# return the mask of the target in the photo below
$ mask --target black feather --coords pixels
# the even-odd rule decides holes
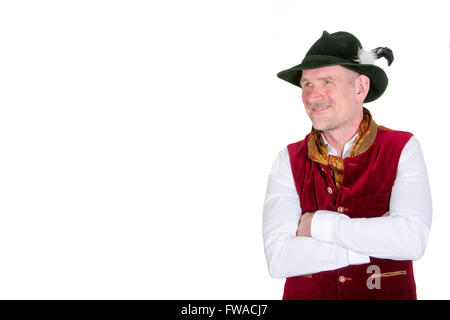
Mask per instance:
[[[371,50],[377,57],[377,59],[382,57],[386,58],[389,67],[391,65],[394,59],[393,51],[390,49],[386,47],[378,47],[372,50]]]

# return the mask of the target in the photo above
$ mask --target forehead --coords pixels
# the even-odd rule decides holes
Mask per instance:
[[[311,80],[315,78],[328,78],[326,77],[341,78],[347,76],[349,76],[352,72],[352,71],[338,65],[334,65],[336,66],[329,66],[320,68],[303,70],[302,73],[302,78],[300,79],[307,79]]]

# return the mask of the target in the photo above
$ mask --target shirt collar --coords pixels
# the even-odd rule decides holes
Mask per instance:
[[[348,141],[344,146],[342,157],[342,159],[348,157],[355,142],[358,136],[358,133],[356,133],[353,137],[353,138]],[[328,145],[328,153],[329,155],[338,156],[337,151],[330,145],[328,143],[323,133],[321,133],[321,135],[324,145]]]

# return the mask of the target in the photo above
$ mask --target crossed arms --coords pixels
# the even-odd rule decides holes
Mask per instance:
[[[370,218],[350,218],[343,214],[326,210],[319,210],[314,213],[306,213],[302,214],[299,199],[293,178],[287,148],[281,150],[275,160],[269,176],[263,214],[263,235],[266,258],[269,271],[272,277],[281,278],[313,273],[340,268],[354,264],[370,263],[369,256],[397,260],[418,260],[423,254],[427,243],[431,220],[432,205],[426,168],[418,140],[413,135],[403,150],[399,161],[396,179],[392,190],[389,213],[382,217]]]

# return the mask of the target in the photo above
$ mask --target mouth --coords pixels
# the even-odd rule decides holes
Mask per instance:
[[[330,108],[332,107],[330,106],[317,106],[312,108],[313,112],[321,112]]]

